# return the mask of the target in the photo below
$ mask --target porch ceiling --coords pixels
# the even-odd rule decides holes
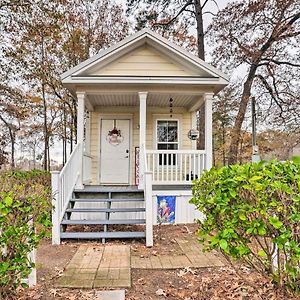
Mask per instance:
[[[173,107],[192,107],[195,103],[201,99],[201,95],[191,95],[177,94],[173,95],[171,94],[149,93],[147,99],[147,106],[168,107],[170,103],[169,100],[171,97],[173,100]],[[124,94],[96,94],[88,95],[88,99],[93,106],[139,106],[139,98],[137,93],[126,93]]]

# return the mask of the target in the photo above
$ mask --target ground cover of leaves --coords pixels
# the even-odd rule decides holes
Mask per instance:
[[[247,282],[239,277],[229,265],[219,268],[203,268],[199,269],[189,268],[174,270],[132,270],[132,287],[126,290],[126,299],[131,300],[147,299],[194,300],[224,300],[228,299],[241,300],[293,300],[300,299],[300,297],[293,297],[275,288],[269,280],[263,278],[251,270],[243,266],[239,267]],[[14,299],[23,300],[41,300],[60,299],[73,300],[77,299],[90,300],[95,299],[95,290],[65,289],[59,289],[54,287],[54,282],[57,277],[61,275],[65,266],[70,260],[82,242],[74,241],[65,242],[59,246],[52,246],[50,240],[44,240],[38,250],[37,262],[38,282],[38,286],[28,289],[19,291]],[[188,235],[193,236],[196,229],[196,225],[170,225],[168,226],[156,226],[154,232],[155,240],[155,244],[153,248],[146,248],[143,241],[126,241],[126,243],[131,245],[132,255],[138,255],[142,257],[147,257],[151,255],[181,254],[181,251],[178,246],[174,241],[175,238],[183,238]],[[121,243],[121,241],[112,241],[111,243]],[[96,242],[90,242],[91,245]]]

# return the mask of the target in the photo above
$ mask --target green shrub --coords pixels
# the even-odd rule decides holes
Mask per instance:
[[[50,174],[42,171],[33,171],[27,172],[17,171],[0,173],[0,251],[1,256],[0,265],[0,299],[9,297],[20,285],[27,286],[23,283],[23,279],[27,278],[34,266],[28,259],[28,254],[36,247],[38,243],[46,234],[48,229],[51,225],[50,215],[51,205]]]
[[[253,163],[238,165],[226,166],[218,169],[214,168],[204,174],[193,186],[193,198],[191,202],[207,217],[199,227],[200,240],[206,245],[205,249],[219,249],[229,261],[238,260],[250,266],[263,275],[271,277],[275,283],[282,287],[290,288],[295,291],[300,292],[300,167],[299,158],[294,158],[292,163],[288,161],[282,163],[277,161]]]

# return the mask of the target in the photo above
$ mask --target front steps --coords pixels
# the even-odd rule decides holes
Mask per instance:
[[[110,187],[88,186],[81,190],[75,190],[69,204],[69,207],[66,209],[64,217],[61,223],[61,231],[60,235],[61,239],[99,239],[104,243],[106,239],[128,239],[145,238],[144,226],[138,226],[145,224],[145,205],[143,192],[139,191],[135,188],[125,187]],[[74,226],[76,229],[80,228],[80,231],[74,231]]]

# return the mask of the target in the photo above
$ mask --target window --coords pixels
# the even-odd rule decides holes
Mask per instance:
[[[158,120],[157,123],[157,149],[160,150],[177,150],[178,148],[178,121],[174,120]],[[176,155],[174,154],[168,154],[170,155],[165,154],[161,154],[159,157],[159,165],[175,165],[176,163]]]

